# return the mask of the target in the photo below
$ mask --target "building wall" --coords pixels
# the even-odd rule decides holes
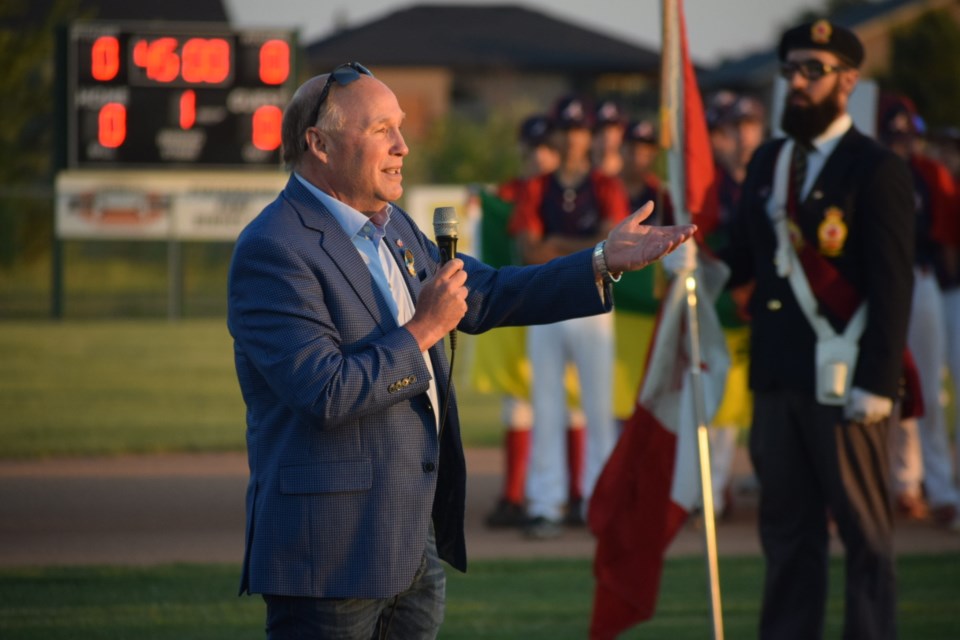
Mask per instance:
[[[535,112],[545,113],[559,96],[569,92],[569,81],[564,75],[557,73],[535,73],[505,70],[498,72],[489,72],[463,73],[458,76],[455,89],[456,108],[461,112],[479,119],[485,119],[493,113],[509,114],[520,118]]]
[[[420,138],[428,133],[433,122],[453,111],[482,121],[497,113],[518,119],[535,112],[545,113],[560,96],[576,91],[581,91],[589,95],[616,96],[633,111],[641,111],[637,107],[651,88],[656,90],[656,80],[640,74],[602,74],[579,77],[560,72],[525,71],[510,69],[467,71],[455,71],[440,67],[372,67],[374,74],[392,88],[406,114],[405,133],[412,139]]]
[[[450,110],[453,81],[453,74],[449,69],[438,67],[417,67],[401,68],[373,67],[375,76],[391,87],[407,117],[404,124],[405,133],[411,138],[418,138],[426,134],[431,123],[444,115]]]

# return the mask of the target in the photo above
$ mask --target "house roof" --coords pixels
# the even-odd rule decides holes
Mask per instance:
[[[776,73],[779,62],[777,51],[777,42],[768,49],[751,53],[739,58],[721,64],[713,69],[703,72],[701,76],[701,84],[708,87],[734,87],[755,85],[759,82],[765,82]],[[831,17],[831,21],[855,31],[876,19],[883,17],[909,5],[923,3],[927,0],[889,0],[882,2],[869,2],[848,7]]]
[[[313,68],[327,68],[346,61],[359,60],[372,66],[442,66],[458,69],[473,69],[506,67],[525,70],[602,71],[636,72],[654,74],[659,72],[659,53],[555,18],[546,14],[515,5],[485,6],[418,5],[396,11],[378,20],[353,28],[349,28],[307,46],[307,58]]]

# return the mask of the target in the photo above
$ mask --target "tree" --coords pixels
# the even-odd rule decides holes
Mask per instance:
[[[50,12],[38,20],[32,15],[29,3],[24,0],[7,0],[0,4],[0,60],[4,60],[4,70],[0,77],[0,121],[3,125],[0,129],[0,266],[11,267],[18,259],[35,258],[48,250],[52,220],[51,199],[43,194],[52,195],[54,132],[54,56],[56,27],[77,12],[77,2],[73,0],[57,0]]]
[[[452,113],[436,122],[426,138],[418,146],[416,157],[410,158],[411,182],[468,184],[473,183],[499,183],[516,175],[520,168],[516,142],[517,123],[511,114],[498,112],[482,121],[457,113]]]
[[[879,79],[883,88],[901,93],[911,98],[927,124],[934,127],[947,126],[956,126],[960,119],[960,28],[948,11],[928,12],[912,23],[894,30],[891,41],[891,63],[888,73]]]

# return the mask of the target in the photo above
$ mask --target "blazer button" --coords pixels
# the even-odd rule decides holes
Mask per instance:
[[[771,311],[779,311],[782,307],[782,302],[778,299],[771,299],[767,301],[767,309]]]
[[[436,467],[434,463],[432,462],[427,462],[422,465],[422,467],[425,473],[430,473],[434,471],[435,471]]]

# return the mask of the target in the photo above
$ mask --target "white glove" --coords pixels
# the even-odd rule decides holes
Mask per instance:
[[[696,244],[693,240],[689,240],[682,243],[675,249],[661,259],[661,263],[667,272],[674,275],[685,275],[694,271],[697,264],[697,248]]]
[[[857,387],[852,387],[844,411],[845,418],[852,421],[868,425],[882,420],[890,416],[893,406],[893,401],[889,398],[876,395]]]

